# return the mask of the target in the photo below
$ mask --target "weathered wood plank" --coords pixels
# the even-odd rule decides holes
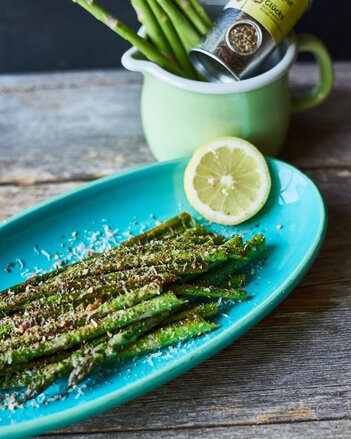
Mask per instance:
[[[348,146],[351,136],[348,120],[351,108],[350,87],[351,72],[349,63],[338,63],[336,88],[329,101],[319,108],[294,117],[291,131],[283,157],[306,169],[323,193],[329,210],[329,230],[324,248],[313,269],[301,285],[277,310],[235,344],[184,376],[131,403],[55,433],[60,437],[67,435],[73,439],[81,439],[88,432],[90,437],[180,437],[282,437],[348,437],[351,414],[351,298],[351,236],[349,232],[351,197],[351,154]],[[153,160],[143,138],[139,116],[140,79],[138,75],[113,71],[43,75],[2,76],[0,82],[0,221],[37,202],[77,186],[86,180]],[[316,71],[309,66],[299,66],[293,73],[292,84],[295,89],[304,88],[315,81]]]
[[[351,128],[349,116],[351,109],[351,74],[350,63],[335,64],[335,86],[329,98],[318,107],[293,116],[288,138],[282,154],[282,158],[301,168],[319,168],[343,166],[351,166],[351,155],[349,146],[351,139]],[[299,92],[310,88],[311,84],[316,84],[318,80],[316,67],[300,66],[293,68],[291,76],[293,89]]]
[[[42,201],[78,187],[85,182],[72,182],[52,184],[41,184],[24,186],[12,185],[0,185],[0,222]]]
[[[13,75],[0,77],[0,183],[17,182],[22,184],[40,181],[52,181],[66,179],[85,179],[105,175],[120,169],[153,161],[153,157],[148,149],[143,136],[139,113],[140,76],[122,71],[110,72],[68,73],[41,75]],[[289,138],[283,157],[303,167],[309,167],[351,165],[350,139],[351,135],[348,117],[351,108],[350,87],[351,74],[348,63],[336,64],[337,77],[336,86],[328,102],[316,109],[294,117]],[[300,64],[293,73],[292,83],[294,88],[309,86],[315,82],[316,68]]]
[[[283,439],[281,438],[298,439],[325,439],[329,438],[338,439],[344,439],[349,438],[351,429],[351,420],[341,420],[339,421],[305,422],[299,423],[271,425],[249,426],[233,426],[205,428],[191,428],[163,430],[142,431],[134,432],[96,433],[89,434],[89,439],[187,439],[191,439],[195,438],[200,439],[233,439],[238,438],[243,439],[256,438]],[[55,438],[56,439],[66,438],[73,439],[84,439],[88,436],[81,434],[65,435],[57,434],[59,435],[39,436],[43,439]]]
[[[121,69],[122,70],[101,70],[79,71],[73,72],[69,71],[63,72],[37,73],[15,74],[4,74],[0,76],[0,94],[29,93],[39,90],[43,90],[64,89],[111,85],[129,85],[141,83],[141,75]]]
[[[111,173],[124,168],[146,163],[153,160],[143,138],[139,114],[140,82],[132,79],[124,72],[116,71],[114,75],[110,72],[104,80],[104,74],[84,74],[82,80],[79,75],[69,74],[66,82],[66,74],[44,75],[30,75],[27,84],[26,75],[18,76],[19,91],[8,85],[3,85],[6,92],[0,95],[0,182],[15,182],[26,184],[38,181],[48,181],[93,178]],[[12,82],[10,77],[5,83]]]
[[[348,231],[350,220],[351,193],[348,189],[351,182],[351,172],[347,170],[330,169],[326,170],[312,170],[308,173],[317,183],[325,196],[329,211],[329,231],[325,247],[314,268],[304,282],[279,308],[239,341],[199,367],[169,384],[124,406],[60,431],[66,433],[133,431],[151,431],[159,429],[180,428],[184,429],[216,426],[261,424],[351,418],[351,306],[350,251],[351,237]],[[0,205],[2,215],[14,206],[19,209],[38,200],[76,186],[77,183],[39,184],[31,186],[0,186]]]
[[[345,195],[350,192],[351,182],[351,170],[345,169],[333,170],[310,170],[307,173],[318,186],[324,198],[326,204],[328,215],[328,229],[324,246],[320,256],[313,269],[304,281],[304,285],[313,284],[317,284],[325,282],[351,280],[351,274],[350,270],[351,264],[351,235],[348,231],[348,225],[351,219],[351,195]]]

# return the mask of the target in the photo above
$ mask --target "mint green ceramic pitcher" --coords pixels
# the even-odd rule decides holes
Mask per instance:
[[[252,142],[266,155],[275,156],[279,153],[284,143],[292,113],[306,110],[316,106],[326,99],[331,90],[333,82],[333,73],[331,59],[323,43],[315,37],[310,35],[295,36],[291,35],[263,66],[261,74],[253,78],[228,84],[199,82],[179,77],[144,59],[136,49],[132,48],[123,55],[122,62],[127,69],[142,72],[144,76],[141,103],[142,122],[146,138],[151,150],[157,159],[161,161],[190,155],[201,145],[217,137],[226,136],[239,136]],[[318,64],[320,75],[319,82],[310,90],[302,96],[296,97],[291,95],[288,82],[288,74],[296,59],[299,52],[309,52],[313,54]]]

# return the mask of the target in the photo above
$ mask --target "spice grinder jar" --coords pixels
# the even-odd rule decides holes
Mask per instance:
[[[283,40],[293,28],[302,15],[311,5],[314,0],[229,0],[222,12],[200,44],[190,51],[190,59],[194,66],[203,77],[211,82],[231,82],[251,77],[255,75],[264,61]]]

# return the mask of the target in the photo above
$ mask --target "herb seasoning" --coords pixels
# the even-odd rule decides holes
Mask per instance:
[[[235,80],[245,79],[255,75],[262,63],[286,37],[306,10],[307,10],[314,0],[230,0],[219,17],[198,47],[191,49],[190,58],[194,66],[207,80],[217,82],[231,82]]]
[[[227,37],[227,43],[230,48],[234,51],[241,55],[250,55],[256,52],[258,48],[260,43],[260,39],[259,30],[255,24],[245,21],[236,23],[231,29],[230,27]]]

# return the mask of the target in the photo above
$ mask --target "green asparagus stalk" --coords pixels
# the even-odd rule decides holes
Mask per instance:
[[[190,2],[197,13],[200,18],[201,16],[201,18],[206,25],[207,25],[208,29],[211,27],[212,23],[212,22],[206,11],[198,0],[190,0]]]
[[[187,273],[200,273],[206,271],[208,263],[211,259],[222,260],[226,252],[220,249],[207,252],[204,256],[201,252],[185,253],[173,253],[173,257],[165,252],[163,255],[146,255],[145,259],[136,258],[130,262],[130,266],[135,265],[133,269],[111,273],[106,275],[79,280],[75,279],[67,282],[56,279],[54,283],[41,285],[35,288],[13,295],[6,296],[0,300],[0,311],[7,313],[22,309],[25,304],[42,297],[47,297],[53,295],[64,296],[68,296],[73,299],[77,297],[83,298],[88,294],[100,292],[110,293],[114,291],[117,284],[121,284],[121,281],[131,280],[131,276],[141,279],[142,277],[154,275],[155,276],[159,273],[171,273],[172,271],[178,274]],[[143,267],[138,267],[142,260],[144,265]],[[123,265],[121,263],[120,268],[122,269]],[[128,264],[124,264],[126,269]]]
[[[106,258],[99,259],[97,266],[100,271],[103,272],[122,271],[135,268],[168,264],[174,263],[179,264],[194,260],[205,261],[211,262],[212,254],[217,261],[217,253],[228,249],[231,255],[235,255],[232,251],[233,247],[228,246],[224,243],[223,248],[219,246],[213,247],[200,246],[199,248],[189,246],[189,250],[185,249],[170,248],[160,252],[151,253],[150,251],[143,254],[130,255],[125,258],[117,258],[114,260],[110,261]],[[64,279],[56,278],[54,283],[50,283],[49,285],[61,284]],[[94,277],[93,265],[86,269],[88,269]],[[100,260],[105,266],[105,268],[99,266]]]
[[[240,258],[239,252],[241,244],[241,239],[237,237],[222,245],[212,248],[203,248],[199,251],[195,250],[187,252],[178,251],[176,250],[168,252],[132,256],[111,261],[105,256],[86,263],[86,268],[76,265],[74,270],[82,270],[87,277],[89,272],[92,276],[97,271],[100,272],[113,270],[118,271],[140,267],[172,264],[180,264],[202,262],[217,264],[224,261],[229,257]],[[15,295],[7,295],[0,302],[0,311],[7,312],[20,308],[23,303],[27,303],[41,296],[47,296],[56,293],[64,293],[65,289],[70,291],[82,289],[81,284],[77,283],[76,278],[68,280],[65,272],[52,279],[49,283],[37,287],[31,290]],[[89,286],[94,286],[94,282],[100,282],[101,277],[97,279],[91,279],[92,284]]]
[[[230,288],[228,289],[235,288],[240,288],[244,286],[246,281],[246,276],[245,272],[240,274],[230,274],[228,278],[223,280],[218,286],[222,288]]]
[[[184,212],[176,216],[149,230],[122,243],[122,245],[128,246],[138,244],[145,244],[156,239],[174,237],[174,235],[178,233],[182,233],[189,228],[194,226],[194,221],[191,215],[186,212]]]
[[[189,228],[193,226],[194,222],[192,218],[188,213],[185,212],[174,217],[160,225],[149,230],[123,243],[122,246],[131,246],[136,247],[141,244],[145,244],[156,239],[168,239],[182,233]],[[1,292],[1,297],[12,296],[18,293],[23,292],[28,289],[32,289],[38,285],[66,271],[72,271],[76,270],[76,265],[88,264],[96,258],[100,257],[102,254],[97,254],[83,261],[78,261],[65,267],[40,275],[32,277],[24,282]],[[112,254],[117,250],[113,249],[105,252],[106,256]]]
[[[4,340],[0,347],[0,352],[5,352],[10,349],[16,349],[22,346],[28,346],[39,341],[44,337],[53,333],[59,334],[70,329],[73,324],[76,329],[92,318],[98,321],[98,319],[116,311],[134,306],[144,300],[150,299],[156,295],[161,293],[162,289],[161,285],[154,281],[152,284],[144,286],[138,290],[125,294],[102,304],[92,311],[88,310],[73,311],[64,315],[57,319],[48,320],[40,327],[35,326],[33,330],[29,329],[22,335],[15,335]],[[210,317],[215,314],[204,314],[202,311],[202,305],[192,310],[188,310],[205,317]],[[180,317],[172,316],[172,321],[187,317],[187,309],[180,313]],[[216,309],[216,304],[208,304],[208,309],[204,304],[204,312]]]
[[[135,291],[121,295],[116,298],[101,304],[97,308],[92,310],[89,306],[85,309],[72,311],[55,318],[48,319],[45,324],[28,330],[22,335],[8,338],[2,344],[0,350],[3,352],[9,349],[15,349],[20,347],[27,346],[40,341],[43,337],[52,334],[59,334],[65,331],[80,327],[92,320],[99,322],[99,319],[114,312],[132,307],[145,300],[148,300],[162,293],[162,287],[158,282],[154,282]]]
[[[172,287],[172,291],[174,291],[176,295],[188,298],[200,297],[215,298],[225,298],[237,301],[242,301],[248,298],[247,292],[245,290],[227,289],[220,288],[212,286],[204,287],[206,286],[188,285],[178,285]]]
[[[156,239],[161,239],[173,237],[178,234],[181,234],[189,228],[193,226],[194,222],[192,218],[188,213],[185,212],[174,217],[160,225],[149,230],[121,244],[123,245],[136,247],[141,244],[145,244]],[[65,267],[40,275],[32,277],[24,282],[1,292],[1,297],[12,296],[21,292],[35,288],[37,286],[66,271],[73,272],[75,271],[77,265],[87,265],[95,259],[100,257],[102,254],[97,254],[83,261],[78,261]],[[106,255],[110,255],[115,253],[117,249],[113,249],[105,252]]]
[[[210,303],[205,303],[198,305],[190,304],[187,308],[176,313],[167,318],[162,323],[162,327],[164,325],[196,316],[200,316],[206,319],[213,317],[218,313],[219,306],[215,301]]]
[[[102,345],[106,346],[107,340],[105,335],[103,341],[96,340],[74,352],[66,351],[60,352],[49,357],[44,357],[25,363],[14,365],[6,375],[0,378],[0,389],[9,389],[30,386],[27,392],[27,398],[36,396],[39,393],[44,390],[57,379],[67,374],[76,369],[69,381],[71,386],[75,382],[74,377],[78,375],[77,364],[81,363],[80,358],[86,358],[88,352],[93,353],[96,346],[101,346],[95,352],[100,355]],[[209,318],[215,316],[218,311],[218,303],[210,303],[208,304],[202,304],[179,312],[165,319],[163,324],[169,326],[165,334],[164,330],[159,330],[151,336],[151,334],[141,343],[149,350],[157,350],[168,345],[165,341],[167,331],[172,332],[173,337],[169,344],[176,343],[192,337],[201,334],[204,329],[202,326],[202,320],[196,319],[196,315],[205,318]],[[122,354],[105,358],[111,362],[114,360],[118,360],[120,356],[123,358],[131,358],[131,350],[122,352]],[[138,323],[153,321],[156,327],[165,316],[165,313],[152,319],[148,319]],[[139,343],[139,347],[134,345],[133,350],[138,352],[138,356],[148,352],[142,350]],[[183,325],[190,321],[190,328]],[[119,340],[123,331],[120,331],[117,340]],[[125,328],[128,330],[136,323]],[[152,339],[152,344],[150,341],[150,336]],[[89,370],[93,370],[92,366]]]
[[[196,283],[202,285],[219,285],[227,279],[231,275],[250,263],[254,259],[260,255],[265,249],[265,240],[264,235],[258,234],[245,243],[241,252],[240,253],[242,257],[237,259],[232,259],[220,265],[197,277],[196,278]]]
[[[104,355],[95,360],[90,358],[91,363],[94,367],[84,369],[84,367],[79,368],[75,371],[73,371],[69,380],[70,385],[76,384],[88,375],[91,371],[104,363],[112,363],[117,360],[126,359],[146,354],[189,339],[212,331],[218,328],[218,324],[206,322],[199,314],[170,324],[144,336],[132,344],[121,352],[118,350],[122,345],[121,340],[123,337],[116,336],[116,339],[112,341],[112,344],[118,347],[118,349],[115,347],[106,351]]]
[[[9,380],[13,376],[19,377],[21,375],[25,375],[31,371],[37,370],[41,370],[45,367],[49,365],[60,361],[68,357],[72,354],[73,350],[68,350],[66,351],[61,351],[49,356],[37,358],[28,362],[11,365],[11,367],[4,369],[0,371],[0,388],[6,388],[3,385],[4,381]],[[107,338],[107,335],[103,336]]]
[[[189,273],[193,275],[206,272],[208,269],[208,263],[201,261],[190,261],[183,264],[178,264],[174,263],[169,265],[161,265],[129,270],[122,272],[111,273],[100,279],[100,283],[96,284],[86,285],[84,289],[78,287],[72,291],[64,292],[61,293],[60,300],[69,300],[79,302],[90,297],[110,297],[126,291],[133,290],[156,280],[160,282],[164,285],[173,282]]]
[[[119,294],[137,289],[154,281],[156,281],[163,285],[172,282],[179,278],[181,273],[194,272],[204,272],[206,269],[206,263],[199,263],[192,266],[188,263],[184,264],[174,264],[174,271],[178,270],[179,276],[170,272],[172,267],[168,265],[161,266],[145,267],[141,269],[132,269],[121,272],[111,273],[102,276],[96,279],[90,279],[90,282],[78,282],[73,285],[71,290],[58,291],[56,296],[43,297],[42,301],[56,306],[71,301],[75,306],[89,299],[109,298]]]
[[[95,338],[108,332],[112,332],[129,324],[139,320],[154,316],[163,312],[178,308],[186,302],[175,297],[173,293],[169,292],[160,296],[141,303],[132,308],[118,311],[100,320],[99,323],[93,320],[86,325],[59,335],[57,337],[36,343],[31,346],[24,346],[14,350],[10,350],[4,353],[0,354],[0,369],[5,367],[6,365],[26,362],[39,357],[52,354],[61,350],[66,350],[85,341]]]
[[[202,37],[206,35],[208,32],[210,27],[202,18],[197,12],[194,8],[190,0],[176,0],[176,4],[177,4],[179,8],[187,18],[191,24],[195,27]]]
[[[62,351],[47,357],[43,357],[30,361],[31,362],[13,365],[10,370],[5,372],[5,376],[1,377],[0,382],[0,389],[26,386],[32,382],[32,371],[37,373],[49,365],[66,359],[71,355],[70,351]],[[183,310],[165,318],[165,314],[154,318],[158,320],[163,320],[162,326],[178,321],[193,317],[196,315],[200,316],[206,319],[215,316],[218,312],[218,304],[215,302],[197,305],[191,303]],[[96,342],[94,345],[95,339],[92,344],[90,342],[91,347],[89,348],[89,344],[84,347],[80,351],[82,356],[90,350],[94,349]],[[106,342],[108,336],[104,336]],[[132,327],[133,324],[127,327],[128,328]],[[134,324],[135,325],[139,324],[139,322]]]
[[[172,48],[174,55],[182,69],[187,73],[189,79],[196,79],[196,75],[193,67],[190,61],[187,53],[169,17],[160,6],[157,2],[157,0],[148,0],[148,3],[154,15],[155,16]]]
[[[104,335],[85,343],[79,348],[74,347],[73,349],[59,352],[52,355],[38,358],[25,363],[20,363],[13,365],[8,369],[0,371],[0,389],[6,389],[23,387],[33,385],[35,381],[42,379],[45,374],[50,370],[55,372],[55,365],[64,362],[68,365],[67,362],[69,361],[70,368],[66,370],[69,372],[73,369],[74,362],[88,349],[92,349],[102,343],[107,341],[109,337],[108,333]],[[167,312],[162,315],[167,317]]]
[[[94,368],[99,366],[100,357],[104,357],[105,350],[109,351],[109,345],[113,339],[116,352],[139,338],[144,333],[160,322],[162,317],[157,316],[144,321],[138,322],[129,326],[113,336],[109,341],[103,340],[100,342],[96,340],[91,343],[89,347],[83,347],[77,351],[73,352],[70,356],[56,363],[50,365],[43,370],[32,375],[32,378],[24,395],[24,400],[31,399],[39,394],[49,387],[53,382],[71,372],[69,383],[70,387],[82,381]]]
[[[159,295],[162,290],[162,285],[155,281],[151,284],[149,284],[134,291],[128,292],[106,302],[102,303],[97,302],[96,307],[92,308],[89,306],[86,308],[80,307],[55,318],[55,317],[46,320],[46,322],[40,326],[29,327],[23,334],[14,332],[12,336],[8,336],[0,345],[0,352],[5,352],[22,347],[26,347],[39,342],[44,338],[50,337],[53,334],[58,335],[73,329],[77,329],[87,324],[91,321],[99,323],[99,319],[114,312],[132,307],[143,301]]]
[[[186,76],[184,72],[173,62],[161,53],[150,43],[145,39],[138,35],[130,28],[101,7],[89,0],[73,0],[97,19],[109,27],[113,31],[129,42],[134,46],[145,56],[151,61],[158,64],[167,70],[179,76]]]
[[[140,246],[135,249],[120,247],[102,254],[93,259],[82,260],[79,264],[75,265],[71,268],[51,279],[43,285],[49,288],[60,286],[67,288],[71,287],[70,282],[74,282],[78,279],[97,277],[104,274],[141,267],[163,264],[183,254],[185,258],[192,251],[201,253],[209,251],[217,245],[215,237],[207,236],[200,242],[194,239],[185,241],[180,239],[170,242],[155,241],[147,245]]]
[[[205,234],[201,234],[196,228],[189,229],[181,235],[171,240],[171,242],[159,240],[155,240],[150,243],[140,247],[139,249],[134,251],[134,255],[143,254],[147,251],[151,253],[155,252],[162,253],[169,251],[169,252],[182,250],[185,251],[192,249],[202,251],[206,251],[211,247],[215,247],[219,245],[224,244],[225,240],[221,236],[209,233]]]
[[[7,323],[3,325],[2,325],[0,329],[0,338],[4,337],[6,335],[12,331],[14,327],[15,326],[11,323]]]
[[[21,402],[23,403],[29,400],[34,398],[48,388],[52,384],[57,380],[68,373],[71,369],[71,365],[68,360],[64,360],[61,362],[52,364],[46,367],[41,371],[33,372],[27,375],[27,379],[23,381],[28,387],[24,394]]]
[[[242,259],[244,255],[243,254],[243,241],[241,235],[237,235],[225,242],[221,247],[222,248],[227,250],[232,258],[237,259]]]
[[[225,283],[227,280],[232,279],[232,287],[242,285],[245,281],[245,274],[233,275],[233,271],[235,271],[237,266],[237,260],[229,260],[222,264],[205,273],[197,278],[196,279],[196,284],[201,285],[207,286],[209,285],[225,287],[227,284],[230,288],[230,284]]]
[[[257,234],[248,241],[245,244],[244,249],[244,253],[245,257],[249,259],[250,261],[258,256],[262,254],[266,247],[266,242],[265,237],[261,234]]]
[[[46,282],[70,268],[80,263],[80,260],[73,263],[64,267],[39,275],[34,276],[19,284],[13,286],[1,292],[0,291],[1,297],[12,296],[15,294],[18,294],[34,288]],[[97,257],[96,255],[91,258]]]
[[[184,232],[180,238],[181,239],[184,238],[186,239],[199,236],[204,236],[215,235],[210,232],[202,225],[194,225],[194,226],[184,231]],[[179,238],[175,238],[178,239],[180,239]]]
[[[8,379],[7,383],[11,383],[17,387],[19,386],[20,381],[22,385],[27,386],[27,389],[23,396],[23,402],[33,398],[45,390],[58,379],[68,374],[73,368],[75,363],[80,357],[84,353],[85,349],[94,348],[108,339],[107,334],[91,341],[77,350],[64,352],[51,356],[47,364],[43,367],[39,367],[38,363],[45,361],[41,358],[36,361],[36,365],[30,370],[29,370],[25,379],[21,378],[16,381],[16,374]],[[21,364],[16,366],[20,368]]]
[[[147,34],[154,45],[161,53],[170,59],[172,59],[173,55],[171,47],[152,11],[146,0],[131,0],[131,3],[137,14],[138,19],[140,23],[144,25],[146,30]]]
[[[112,345],[113,343],[112,339],[116,340],[115,336],[109,336],[106,334],[83,345],[77,350],[73,350],[61,351],[50,356],[37,358],[26,363],[15,364],[0,377],[0,389],[6,389],[30,386],[30,391],[31,395],[37,394],[52,383],[56,379],[73,370],[81,361],[91,354],[100,353],[103,346]],[[142,329],[148,330],[161,323],[171,312],[167,311],[156,316],[139,322],[133,323],[124,329],[118,331],[116,335],[118,341],[123,334],[124,347],[128,344],[125,334],[130,334],[134,337],[134,332],[138,333],[138,337],[144,333]],[[130,343],[134,341],[139,337],[131,339]],[[208,314],[212,314],[211,310],[207,310]],[[133,327],[136,331],[130,331]],[[206,310],[202,310],[205,315]],[[62,368],[63,363],[66,367]]]
[[[217,245],[224,244],[225,240],[221,235],[215,234],[210,232],[206,230],[204,226],[200,225],[197,225],[193,227],[185,230],[183,234],[175,239],[175,241],[186,242],[191,242],[195,244],[208,243],[206,242],[213,243],[213,245]]]
[[[85,350],[90,348],[92,349],[96,346],[108,340],[108,335],[104,335],[93,340],[76,350],[71,350],[59,352],[50,356],[38,358],[27,363],[21,363],[12,366],[9,372],[0,378],[0,389],[6,389],[28,387],[23,402],[36,396],[52,384],[55,380],[60,378],[70,372],[73,368],[74,363]]]
[[[187,18],[182,14],[174,3],[170,0],[157,0],[158,3],[169,17],[187,53],[193,48],[198,45],[201,39],[201,35],[189,22]]]
[[[263,235],[257,235],[244,245],[238,236],[224,243],[221,237],[208,233],[202,226],[184,225],[179,219],[166,231],[162,226],[146,233],[143,239],[123,246],[103,255],[78,263],[42,280],[35,279],[24,286],[19,286],[17,292],[13,294],[8,290],[1,299],[0,305],[6,303],[7,307],[18,300],[23,302],[20,311],[1,320],[0,329],[3,339],[0,356],[0,388],[9,388],[28,385],[25,400],[35,396],[58,378],[71,372],[70,385],[77,383],[89,373],[104,364],[136,355],[140,355],[201,333],[204,325],[213,325],[202,319],[214,316],[218,310],[218,303],[194,304],[177,298],[174,294],[183,297],[208,297],[212,298],[225,297],[234,300],[244,300],[248,297],[245,291],[238,289],[244,281],[244,275],[234,274],[264,250],[265,243]],[[191,335],[186,322],[200,321],[202,326]],[[192,285],[186,284],[189,273],[192,277],[200,271],[208,273],[198,276]],[[15,337],[19,325],[24,322],[25,336]],[[169,292],[154,298],[165,284]],[[103,265],[103,273],[92,277],[90,273],[99,273],[97,267]],[[148,334],[142,335],[161,322],[162,326]],[[27,328],[34,322],[38,324],[38,331]],[[50,309],[59,310],[46,320]],[[174,312],[183,304],[187,306],[180,311]],[[54,338],[43,338],[51,332]],[[152,283],[154,291],[150,286],[143,288],[148,283]],[[121,270],[111,272],[116,266]],[[37,333],[39,337],[30,338]]]
[[[21,369],[17,370],[17,368],[10,369],[10,372],[0,378],[0,390],[13,389],[25,387],[32,385],[40,376],[43,373],[53,364],[55,364],[60,361],[60,362],[68,358],[69,354],[65,356],[56,360],[53,359],[51,362],[46,362],[41,359],[34,361],[35,365],[30,368],[25,367],[30,363],[24,363],[15,366],[26,366]]]
[[[62,268],[39,275],[34,276],[19,284],[13,286],[5,290],[0,293],[2,295],[11,295],[19,293],[24,291],[28,288],[32,288],[42,283],[55,276],[66,269],[66,267],[62,267]]]
[[[34,326],[41,326],[47,323],[48,319],[52,319],[60,315],[71,312],[79,305],[84,306],[90,306],[92,307],[99,303],[97,299],[87,300],[83,299],[80,303],[75,303],[68,299],[61,302],[57,296],[52,296],[56,304],[50,304],[40,300],[32,302],[29,306],[22,311],[11,315],[1,320],[0,325],[0,339],[5,336],[12,337],[21,334]],[[42,307],[40,307],[41,301],[42,303]]]
[[[107,362],[110,363],[143,355],[195,337],[212,331],[218,328],[217,324],[207,322],[201,316],[194,316],[170,324],[144,336],[120,352],[115,355],[111,349],[110,356],[106,357]],[[83,348],[76,352],[56,363],[50,364],[43,368],[38,367],[31,370],[27,375],[19,374],[15,374],[0,383],[1,388],[13,388],[25,386],[29,386],[25,395],[25,400],[31,399],[43,391],[59,378],[65,375],[73,370],[75,364],[83,353],[85,348]],[[73,376],[70,382],[73,386]]]
[[[136,341],[144,334],[162,322],[165,317],[164,313],[157,316],[130,325],[114,335],[107,341],[100,344],[90,349],[85,350],[83,355],[81,355],[75,363],[74,368],[69,377],[68,386],[71,387],[79,383],[93,371],[97,369],[104,363],[108,361],[113,361],[121,350],[125,347]]]
[[[214,323],[209,323],[199,316],[194,317],[176,322],[161,328],[144,336],[137,341],[126,348],[118,355],[118,360],[128,359],[146,354],[155,351],[157,351],[168,346],[187,340],[205,333],[211,332],[219,327],[219,325]]]
[[[243,242],[241,236],[238,235],[231,239],[225,242],[223,245],[219,246],[227,255],[227,260],[235,259],[240,260],[244,260],[243,251]],[[213,269],[224,262],[218,258],[210,262],[209,266],[209,270]],[[196,274],[189,274],[183,277],[183,282],[188,282],[198,278],[200,276]]]
[[[44,296],[38,304],[40,312],[45,306],[48,314],[60,309],[57,305],[63,305],[76,299],[79,301],[88,300],[95,297],[100,293],[114,294],[113,293],[121,292],[124,278],[132,287],[133,274],[133,270],[122,272],[116,272],[104,277],[100,277],[78,281],[74,279],[67,283],[68,272],[63,278],[64,273],[62,273],[47,284],[42,285],[31,291],[31,290],[15,295],[9,295],[0,302],[0,309],[10,311],[20,307],[24,304],[33,300],[39,297]],[[189,246],[189,249],[193,249],[198,252],[191,255],[208,258],[208,261],[221,261],[222,254],[221,249],[223,248],[231,252],[230,256],[237,257],[240,249],[241,241],[237,236],[236,238],[228,242],[222,247],[212,248],[206,248],[202,246]],[[130,265],[145,264],[159,262],[164,263],[172,257],[172,252],[161,254],[134,256],[120,261],[119,268]],[[109,261],[105,263],[103,258],[99,259],[95,259],[90,267],[87,261],[80,271],[85,271],[94,272],[94,265],[99,270],[103,270],[101,267],[108,265]],[[174,247],[173,255],[175,255],[175,261],[167,261],[172,263],[170,270],[176,271],[174,263],[184,258],[190,257],[190,253],[183,253]],[[79,267],[76,265],[73,269],[75,274],[80,275],[76,271]],[[156,275],[158,270],[156,265],[152,273]],[[55,292],[55,295],[50,297],[46,300],[45,297]],[[189,269],[184,269],[180,272],[185,273]],[[51,311],[48,304],[52,304]],[[9,327],[7,327],[5,332],[8,332]],[[7,321],[1,323],[6,325]],[[162,270],[166,267],[162,265]],[[61,292],[61,288],[66,289]],[[35,311],[31,310],[35,316]]]
[[[29,279],[21,284],[17,285],[6,290],[2,291],[2,297],[8,295],[12,296],[16,293],[26,290],[31,287],[48,282],[52,282],[52,278],[65,275],[66,277],[68,272],[72,275],[77,273],[80,276],[85,276],[93,274],[91,273],[81,273],[81,271],[86,271],[90,264],[101,265],[101,260],[103,261],[119,257],[123,259],[142,252],[143,254],[148,248],[152,253],[155,249],[159,251],[161,246],[166,249],[180,248],[186,244],[181,235],[175,237],[173,229],[168,230],[173,235],[174,241],[169,239],[170,235],[164,242],[163,236],[157,236],[157,240],[151,239],[151,242],[147,242],[143,243],[141,238],[144,235],[156,236],[159,228],[159,226],[125,243],[122,243],[122,247],[120,246],[77,262],[57,270]],[[123,246],[128,243],[132,248],[127,249],[123,248]],[[191,240],[191,244],[198,244],[196,240]],[[211,234],[207,233],[203,235],[208,236]],[[136,243],[135,242],[140,238],[140,242]],[[149,246],[146,249],[145,245]]]
[[[18,333],[24,332],[28,328],[35,326],[41,326],[49,319],[59,315],[73,311],[78,305],[87,307],[88,306],[93,307],[97,301],[97,297],[83,297],[78,303],[73,301],[69,298],[63,298],[58,295],[55,295],[35,300],[29,303],[15,313],[2,318],[0,321],[0,338],[10,333],[14,330]]]

